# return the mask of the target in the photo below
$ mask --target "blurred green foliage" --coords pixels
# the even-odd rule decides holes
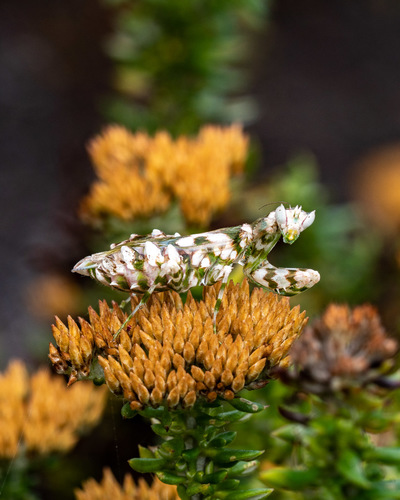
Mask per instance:
[[[274,461],[260,473],[260,477],[265,484],[276,489],[271,498],[278,500],[316,499],[338,500],[357,499],[361,500],[392,499],[400,498],[399,482],[400,458],[400,449],[394,439],[395,430],[398,425],[398,419],[393,411],[398,405],[398,390],[392,393],[379,392],[361,388],[359,394],[354,394],[350,397],[322,398],[303,394],[297,402],[292,394],[290,408],[286,410],[286,415],[294,421],[279,426],[272,434],[271,448],[273,456],[275,447],[288,451],[286,457],[280,457],[280,461]],[[309,401],[305,412],[305,399]],[[283,398],[280,405],[285,405]],[[383,434],[382,440],[377,436]],[[282,442],[288,446],[283,448]],[[370,433],[375,433],[374,439]]]
[[[33,492],[37,484],[37,477],[32,473],[32,469],[34,469],[34,463],[23,456],[19,456],[13,461],[11,467],[9,460],[2,459],[0,462],[0,496],[6,500],[39,500],[39,497]]]
[[[117,92],[112,98],[108,99],[104,109],[107,117],[133,130],[142,129],[149,131],[167,128],[172,134],[195,132],[204,122],[220,122],[247,121],[255,116],[255,106],[252,100],[244,91],[251,43],[249,33],[260,27],[265,20],[268,4],[267,0],[169,0],[132,1],[128,0],[103,0],[110,6],[114,21],[114,29],[106,44],[106,51],[114,62],[114,86]]]

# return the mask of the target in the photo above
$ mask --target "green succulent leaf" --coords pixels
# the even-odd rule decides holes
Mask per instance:
[[[155,458],[154,455],[154,453],[148,448],[138,445],[139,454],[140,458]]]
[[[180,499],[183,500],[190,500],[190,496],[187,493],[186,485],[178,485],[177,487],[177,491]]]
[[[264,410],[264,409],[268,407],[260,403],[250,401],[244,398],[235,398],[231,400],[228,403],[236,409],[242,412],[249,413],[257,413]]]
[[[261,500],[268,497],[273,491],[273,489],[260,488],[258,489],[251,489],[240,491],[236,491],[228,494],[223,500]]]
[[[161,472],[157,472],[157,476],[163,483],[171,485],[177,485],[185,483],[188,479],[184,476],[182,476],[168,472],[163,471]]]
[[[180,438],[174,438],[164,442],[158,449],[159,453],[162,457],[167,459],[171,458],[175,458],[180,457],[184,449],[184,441]]]
[[[199,455],[201,451],[200,448],[196,447],[197,448],[188,449],[183,451],[182,453],[182,457],[188,462],[190,462],[196,460]]]
[[[303,437],[307,434],[308,430],[302,425],[296,424],[289,424],[281,427],[276,430],[272,433],[273,437],[276,437],[291,444],[298,443],[302,442]]]
[[[160,424],[156,423],[158,424],[153,424],[151,427],[154,433],[161,437],[166,437],[171,435],[169,427],[166,427],[162,424]]]
[[[188,487],[186,491],[187,495],[191,497],[195,495],[201,494],[204,495],[211,489],[209,484],[202,484],[198,482],[192,482]]]
[[[228,431],[219,434],[210,440],[207,446],[210,447],[214,447],[219,448],[223,447],[232,442],[233,442],[237,435],[237,433],[233,431]]]
[[[258,467],[259,463],[256,459],[251,461],[240,461],[235,464],[227,469],[228,472],[227,477],[233,477],[238,476],[243,477],[243,476],[251,474]]]
[[[131,409],[129,403],[125,403],[127,404],[124,404],[121,410],[121,414],[123,418],[128,419],[135,417],[138,413],[137,411]]]
[[[185,461],[183,457],[180,457],[175,463],[175,470],[178,472],[183,472],[187,470],[188,466],[187,462]]]
[[[365,495],[368,495],[368,500],[400,500],[400,480],[391,480],[389,481],[383,481],[375,482],[371,488],[368,492],[364,492]]]
[[[296,470],[283,467],[274,467],[276,468],[261,472],[259,477],[262,482],[273,488],[293,490],[300,490],[309,487],[315,483],[318,477],[320,472],[317,468],[313,469]]]
[[[200,483],[205,484],[209,483],[213,484],[217,484],[224,480],[227,476],[227,470],[223,469],[209,474],[205,474],[201,477],[197,478]]]
[[[201,412],[211,417],[215,417],[224,412],[224,410],[223,406],[219,403],[216,405],[209,405],[202,407]]]
[[[389,465],[398,465],[400,462],[400,447],[376,447],[370,450],[369,450],[365,457],[366,461],[374,461],[382,463]]]
[[[180,435],[186,431],[186,427],[184,423],[182,422],[172,421],[170,425],[169,426],[169,431],[171,434]],[[163,422],[164,424],[165,426],[165,422]]]
[[[263,454],[264,450],[259,451],[257,450],[228,449],[227,449],[217,451],[215,450],[206,450],[206,454],[213,458],[214,461],[218,463],[230,463],[241,460],[249,461],[247,460],[253,460]]]
[[[371,485],[370,481],[365,477],[362,466],[362,463],[359,456],[353,451],[348,449],[349,450],[344,450],[336,464],[336,467],[338,471],[346,480],[355,485],[361,488],[368,489]]]
[[[224,481],[218,486],[217,491],[220,492],[224,492],[233,490],[237,488],[240,484],[240,480],[236,479],[227,479]]]
[[[144,473],[151,472],[158,472],[162,470],[167,463],[167,460],[163,459],[155,458],[133,458],[128,461],[130,467],[138,472]]]
[[[139,411],[138,413],[142,416],[146,418],[156,418],[163,421],[163,424],[166,417],[167,419],[169,415],[167,411],[162,407],[154,408],[150,407],[146,407],[145,409]]]
[[[235,410],[230,410],[232,411],[228,411],[220,413],[214,417],[215,419],[223,421],[228,423],[229,422],[233,422],[246,420],[251,416],[246,413],[246,412]]]

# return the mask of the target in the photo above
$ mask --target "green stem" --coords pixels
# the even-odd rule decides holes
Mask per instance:
[[[154,451],[129,461],[130,465],[139,472],[155,472],[164,483],[177,485],[178,493],[183,500],[195,500],[224,498],[240,486],[240,479],[253,471],[257,465],[256,459],[264,452],[255,450],[232,449],[229,445],[235,440],[236,432],[225,430],[229,423],[245,420],[249,417],[248,413],[264,410],[262,405],[256,407],[255,403],[250,404],[247,400],[242,399],[231,403],[231,408],[224,402],[205,403],[200,401],[192,408],[169,411],[165,408],[154,409],[148,408],[139,412],[144,417],[157,419],[151,429],[165,441]],[[267,489],[256,492],[258,498],[264,498],[272,490]],[[252,491],[247,495],[243,490],[241,498],[250,498]],[[238,404],[241,409],[237,409]]]
[[[195,440],[193,436],[193,432],[197,428],[196,411],[192,410],[188,415],[186,421],[186,426],[188,431],[187,436],[185,440],[185,449],[193,449],[196,445]],[[200,455],[197,459],[193,468],[196,472],[203,471],[205,466],[206,461],[205,456]],[[191,500],[201,500],[201,494],[196,494],[191,496]]]

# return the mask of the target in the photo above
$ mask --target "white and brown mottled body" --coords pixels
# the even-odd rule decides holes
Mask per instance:
[[[143,294],[139,307],[147,301],[152,292],[171,290],[182,293],[197,285],[211,285],[221,280],[222,284],[216,306],[215,315],[217,314],[225,287],[234,264],[243,265],[244,273],[251,282],[281,295],[294,295],[311,287],[320,280],[319,272],[309,269],[285,268],[277,268],[268,262],[267,256],[282,235],[285,243],[292,244],[303,230],[310,226],[314,220],[315,212],[307,213],[299,207],[285,209],[282,204],[266,217],[257,220],[251,224],[245,224],[187,236],[167,235],[156,229],[148,236],[131,235],[129,239],[118,244],[113,244],[110,250],[102,252],[86,257],[76,264],[72,271],[89,276],[110,287],[133,294]]]

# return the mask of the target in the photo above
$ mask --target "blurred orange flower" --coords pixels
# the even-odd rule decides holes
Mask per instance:
[[[75,496],[76,500],[165,500],[179,500],[176,487],[162,483],[156,476],[151,485],[148,485],[144,479],[140,478],[136,484],[131,475],[127,474],[124,479],[122,487],[116,480],[110,469],[105,468],[103,474],[103,479],[99,483],[92,479],[85,481],[81,489],[75,491]]]
[[[114,125],[108,127],[90,143],[89,152],[98,178],[93,184],[89,194],[83,201],[81,207],[81,215],[84,220],[92,224],[108,217],[114,217],[126,220],[149,217],[167,210],[173,199],[177,199],[184,217],[189,224],[207,227],[213,214],[226,206],[230,197],[229,183],[231,176],[242,173],[247,156],[248,140],[239,124],[228,127],[208,126],[202,128],[197,137],[191,138],[182,136],[175,140],[166,132],[159,132],[153,138],[142,132],[133,134],[121,126]]]
[[[24,364],[20,361],[12,361],[6,371],[0,375],[0,458],[10,459],[22,450],[35,453],[46,454],[53,452],[65,452],[71,449],[79,439],[79,435],[94,426],[99,421],[105,405],[107,393],[103,388],[97,388],[90,384],[83,384],[74,388],[68,389],[62,378],[52,376],[47,369],[40,369],[30,377]]]
[[[355,198],[361,205],[367,216],[377,228],[388,235],[399,234],[400,230],[400,144],[395,144],[390,146],[375,150],[358,162],[355,169],[355,173],[353,181],[353,190]]]

